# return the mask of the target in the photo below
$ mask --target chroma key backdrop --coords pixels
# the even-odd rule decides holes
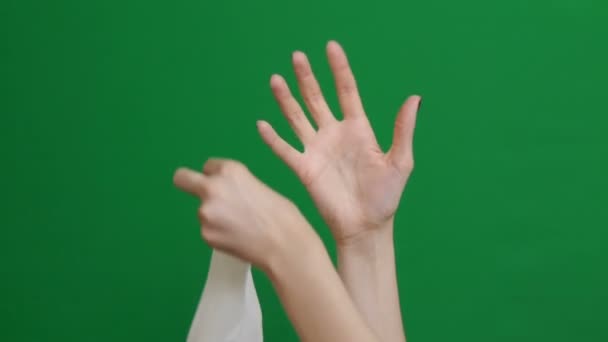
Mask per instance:
[[[598,0],[426,1],[223,1],[195,0],[70,1],[3,0],[0,5],[0,132],[2,211],[0,218],[0,340],[9,342],[184,341],[206,276],[211,249],[201,241],[195,210],[199,203],[173,188],[172,173],[177,166],[200,168],[207,157],[227,157],[243,161],[261,179],[297,203],[325,241],[332,255],[335,251],[328,230],[296,176],[263,144],[254,126],[257,119],[269,120],[289,142],[299,145],[270,94],[270,74],[280,73],[295,87],[290,58],[294,50],[306,51],[332,108],[340,115],[323,47],[330,38],[341,42],[349,56],[369,118],[384,149],[390,145],[395,114],[405,97],[415,93],[424,96],[415,137],[416,166],[397,214],[395,242],[401,302],[408,341],[535,341],[608,341],[608,2]],[[298,340],[268,279],[257,270],[254,275],[263,310],[266,341]]]

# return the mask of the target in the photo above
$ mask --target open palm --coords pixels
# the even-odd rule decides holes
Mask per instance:
[[[412,144],[416,115],[421,100],[419,96],[412,96],[403,105],[396,119],[392,148],[386,154],[380,148],[364,111],[358,92],[355,80],[341,46],[332,41],[327,44],[327,54],[335,80],[339,101],[343,114],[343,120],[337,120],[328,107],[306,57],[302,52],[294,52],[293,63],[300,91],[308,109],[318,128],[313,127],[299,104],[292,95],[285,81],[281,76],[275,75],[271,78],[271,88],[282,111],[304,146],[304,152],[299,152],[283,140],[266,121],[258,121],[258,128],[265,143],[295,172],[306,187],[325,220],[330,227],[336,241],[343,241],[382,226],[392,219],[398,206],[401,195],[413,166]]]

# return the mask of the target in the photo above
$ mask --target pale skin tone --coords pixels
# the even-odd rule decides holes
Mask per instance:
[[[264,141],[297,175],[306,187],[329,227],[336,242],[338,258],[338,271],[353,301],[375,333],[384,341],[405,341],[405,337],[400,310],[394,254],[393,235],[394,217],[404,188],[413,169],[413,138],[416,115],[422,99],[418,96],[411,96],[404,102],[396,116],[392,146],[386,154],[380,149],[368,120],[358,92],[356,82],[343,49],[338,43],[332,41],[327,44],[327,55],[334,78],[343,118],[338,120],[328,106],[305,54],[298,52],[293,53],[293,64],[300,92],[307,108],[317,128],[313,127],[304,110],[294,98],[284,79],[278,75],[273,75],[270,82],[272,91],[285,117],[304,146],[304,152],[298,151],[283,140],[266,121],[258,121],[258,129]]]
[[[318,342],[357,341],[366,342],[379,341],[354,305],[336,271],[319,237],[293,203],[271,189],[251,174],[246,167],[235,161],[220,159],[211,159],[205,163],[202,173],[184,168],[178,169],[173,178],[177,187],[200,198],[202,202],[198,212],[203,239],[212,247],[226,252],[251,263],[263,270],[270,278],[293,325],[301,340]]]
[[[380,149],[364,112],[353,76],[342,48],[335,41],[327,45],[328,58],[334,75],[344,120],[337,120],[327,106],[305,55],[300,52],[294,53],[293,62],[299,86],[307,107],[318,128],[314,128],[280,76],[274,74],[270,85],[283,112],[305,147],[302,153],[291,147],[264,120],[257,123],[262,137],[272,150],[292,168],[304,183],[331,229],[337,245],[339,270],[343,283],[365,321],[354,314],[352,304],[331,266],[330,262],[316,235],[312,239],[301,233],[312,231],[307,224],[298,224],[286,200],[264,186],[246,186],[235,178],[238,172],[230,171],[233,175],[216,179],[232,179],[232,186],[214,186],[207,190],[204,179],[217,174],[216,167],[206,165],[202,175],[190,170],[179,170],[174,181],[182,189],[199,195],[204,202],[223,203],[212,198],[225,198],[224,205],[202,206],[199,215],[203,224],[202,237],[211,245],[256,264],[266,272],[272,280],[293,323],[303,340],[326,341],[365,341],[374,339],[367,327],[367,322],[381,341],[404,341],[396,278],[393,239],[394,216],[403,190],[413,167],[412,142],[416,116],[421,100],[419,96],[411,96],[401,107],[395,123],[393,144],[386,154]],[[242,189],[252,192],[273,193],[277,196],[253,196],[243,205],[238,196],[246,195]],[[316,308],[325,303],[332,303],[331,310],[323,311]],[[256,223],[253,230],[244,226],[252,218]],[[295,250],[287,245],[311,247]],[[281,218],[274,209],[288,213]],[[294,241],[317,241],[313,243],[294,243]],[[301,228],[280,230],[275,227]],[[310,261],[317,265],[310,269]],[[234,171],[240,167],[228,166]]]

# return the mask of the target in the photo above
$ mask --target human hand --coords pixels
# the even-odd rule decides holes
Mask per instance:
[[[220,159],[209,159],[205,164],[201,173],[185,168],[178,169],[174,175],[174,183],[180,189],[200,198],[203,202],[198,211],[198,216],[202,226],[201,233],[204,240],[212,247],[226,252],[253,264],[266,271],[271,269],[277,260],[285,260],[287,252],[291,255],[306,255],[304,249],[319,238],[293,203],[271,189],[254,176],[244,165],[236,161]]]
[[[273,75],[270,82],[273,93],[283,113],[304,146],[304,152],[299,152],[282,139],[267,121],[258,121],[258,129],[264,141],[297,175],[306,187],[331,230],[337,243],[345,242],[360,235],[386,226],[391,222],[399,203],[404,188],[414,165],[412,144],[416,115],[422,99],[418,96],[410,96],[402,106],[396,118],[393,142],[389,151],[385,154],[380,148],[364,111],[353,75],[344,51],[338,43],[332,41],[327,44],[327,54],[334,77],[340,104],[343,114],[343,120],[337,120],[326,103],[305,54],[298,52],[293,53],[293,64],[301,94],[318,128],[314,129],[301,107],[292,95],[287,84],[281,76]]]

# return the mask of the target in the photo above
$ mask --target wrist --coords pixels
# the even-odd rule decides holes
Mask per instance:
[[[336,247],[338,251],[359,251],[380,246],[393,245],[394,217],[392,217],[381,225],[375,226],[373,228],[365,227],[359,229],[359,233],[346,237],[336,239]]]
[[[287,271],[305,267],[311,263],[324,253],[327,254],[323,243],[312,227],[307,224],[292,230],[292,234],[285,236],[277,242],[277,247],[273,257],[268,259],[262,267],[263,272],[273,281],[275,280]]]

